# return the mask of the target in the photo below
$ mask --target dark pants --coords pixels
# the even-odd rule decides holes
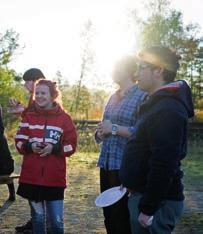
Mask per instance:
[[[12,158],[4,159],[1,158],[0,163],[0,175],[10,175],[14,170],[14,162]],[[9,192],[9,199],[14,200],[15,198],[15,192],[14,183],[9,183],[11,184],[7,184]]]
[[[104,218],[105,218],[104,222],[107,232],[107,234],[131,234],[130,227],[129,213],[127,205],[128,201],[128,197],[126,194],[123,198],[116,203],[108,207],[104,207],[103,210]],[[119,177],[119,170],[110,170],[112,171],[105,170],[101,168],[100,171],[100,186],[101,192],[113,187],[118,186],[121,184]]]

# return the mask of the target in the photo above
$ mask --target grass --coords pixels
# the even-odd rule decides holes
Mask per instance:
[[[195,143],[193,141],[193,143],[189,145],[188,151],[188,155],[186,157],[183,161],[184,181],[185,190],[188,191],[196,191],[203,192],[203,148],[201,142]],[[182,217],[181,216],[180,224],[185,227],[203,227],[203,213],[190,212],[188,213],[184,213]],[[193,199],[199,199],[194,197]]]
[[[203,156],[202,158],[203,152],[203,147],[199,146],[201,145],[199,142],[199,145],[195,145],[195,144],[189,146],[188,153],[188,154],[184,160],[183,159],[183,163],[184,179],[185,189],[188,190],[203,191]]]
[[[190,144],[188,148],[188,154],[181,164],[183,164],[184,178],[184,182],[186,190],[201,191],[203,191],[203,146],[199,146],[202,144],[200,142],[198,145],[194,144]],[[93,168],[96,167],[99,152],[76,152],[75,156],[70,157],[68,161],[72,164],[70,165],[80,164],[81,167],[88,166],[89,168]],[[20,164],[22,157],[21,155],[17,154],[13,145],[11,145],[10,148],[14,157],[16,164]]]
[[[203,226],[203,214],[201,213],[185,213],[181,218],[181,225],[184,226]]]
[[[98,156],[98,152],[78,152],[68,159],[68,173],[70,176],[70,184],[69,193],[73,192],[72,196],[69,194],[70,199],[78,199],[85,204],[83,205],[88,207],[91,203],[93,199],[91,194],[95,194],[95,184],[97,187],[97,191],[99,186],[98,173],[98,168],[96,167]],[[188,155],[183,161],[184,180],[185,190],[190,192],[191,191],[199,191],[203,192],[203,146],[201,146],[201,142],[197,143],[190,144],[188,150]],[[181,219],[180,225],[184,227],[190,227],[203,226],[203,213],[192,212],[184,213]],[[16,154],[14,149],[15,148],[11,147],[14,157],[16,165],[16,172],[19,172],[19,166],[21,163],[22,156]],[[91,177],[95,177],[95,181],[86,178],[87,175]],[[73,191],[77,188],[77,197]],[[192,197],[194,200],[199,198]],[[95,222],[93,217],[93,222]],[[85,181],[85,183],[81,181]],[[87,192],[89,189],[89,193]]]
[[[185,189],[191,191],[203,191],[203,156],[202,158],[203,152],[203,147],[199,146],[202,144],[197,145],[193,144],[191,144],[188,150],[188,154],[181,164],[183,164],[184,178]],[[75,156],[70,157],[68,161],[71,165],[79,164],[80,167],[84,167],[92,168],[96,167],[98,156],[98,152],[76,152]],[[18,165],[20,164],[22,157],[21,155],[17,155],[15,150],[13,146],[10,146],[12,153],[14,156],[15,161],[17,168],[17,172],[19,171],[18,169]]]

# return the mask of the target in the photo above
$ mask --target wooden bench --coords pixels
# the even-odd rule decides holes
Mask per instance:
[[[12,180],[19,178],[19,175],[15,174],[10,174],[12,175],[0,175],[0,184],[10,184],[14,181]]]

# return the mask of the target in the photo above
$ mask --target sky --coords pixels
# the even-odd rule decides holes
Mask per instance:
[[[98,80],[107,82],[111,80],[111,72],[113,65],[118,58],[125,54],[131,53],[136,50],[136,45],[134,35],[129,29],[124,9],[133,7],[137,8],[140,14],[144,16],[145,12],[139,5],[139,0],[0,0],[0,7],[1,11],[0,18],[0,34],[9,28],[19,33],[19,43],[21,48],[18,50],[9,66],[21,74],[28,69],[32,67],[36,67],[42,69],[47,78],[52,79],[59,70],[66,81],[72,84],[78,79],[80,70],[80,56],[82,43],[81,40],[81,33],[84,29],[84,23],[90,18],[94,23],[95,40],[92,48],[96,48],[97,54],[95,74],[86,80],[87,84],[96,84]],[[195,0],[191,1],[181,0],[171,0],[172,8],[179,10],[183,13],[183,20],[185,24],[191,23],[196,23],[203,26],[203,15],[201,10],[202,0]]]

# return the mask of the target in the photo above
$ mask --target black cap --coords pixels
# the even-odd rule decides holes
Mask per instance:
[[[41,70],[36,68],[32,68],[28,70],[23,74],[23,80],[26,81],[34,81],[40,79],[45,79],[45,77]]]

